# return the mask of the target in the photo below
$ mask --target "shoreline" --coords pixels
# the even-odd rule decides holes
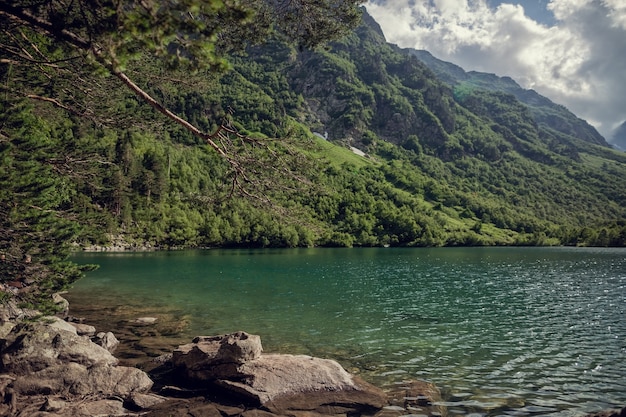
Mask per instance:
[[[191,415],[208,416],[215,414],[194,414],[195,410],[217,410],[224,416],[224,410],[237,411],[236,415],[245,416],[248,411],[268,413],[268,409],[248,406],[241,407],[233,397],[203,388],[191,388],[177,387],[176,378],[171,379],[172,366],[163,366],[176,348],[180,348],[179,342],[188,343],[188,339],[181,337],[164,348],[155,329],[159,319],[151,316],[138,317],[135,311],[127,313],[134,320],[125,320],[129,328],[135,328],[130,333],[118,332],[122,344],[127,343],[127,348],[121,358],[117,355],[116,366],[146,372],[154,383],[152,388],[142,393],[137,393],[123,400],[119,399],[110,400],[111,394],[103,396],[94,392],[76,396],[71,396],[47,393],[34,393],[26,396],[12,392],[12,386],[21,376],[10,372],[0,375],[0,401],[0,415],[3,406],[11,406],[10,398],[14,398],[15,412],[6,415],[47,417],[65,417],[101,415],[116,416],[135,416],[164,417],[187,409]],[[373,412],[357,414],[361,416],[388,417],[399,417],[409,414],[418,414],[431,417],[447,417],[446,402],[438,388],[429,382],[413,380],[384,390],[388,403]],[[72,327],[79,337],[93,340],[95,332],[102,334],[103,329],[95,327],[89,317],[72,317],[71,303],[65,301],[68,315],[61,321]],[[621,410],[612,409],[586,415],[590,417],[626,417],[626,408]],[[88,404],[86,415],[73,407],[73,403]],[[97,312],[98,308],[94,306],[93,315],[98,315],[103,322],[108,319]],[[318,417],[331,416],[337,417],[336,413],[318,413]],[[118,410],[95,413],[112,407]],[[37,405],[38,414],[33,414],[33,404]],[[128,333],[139,339],[128,340]],[[64,370],[72,363],[65,363]],[[477,410],[468,409],[469,414]],[[6,342],[6,334],[1,338]],[[348,413],[346,417],[357,415]]]
[[[9,309],[5,306],[3,318],[8,314],[19,315],[17,319],[3,320],[0,348],[4,373],[0,375],[0,415],[67,417],[102,415],[113,416],[144,416],[155,417],[179,415],[183,409],[196,416],[214,416],[216,409],[222,415],[245,417],[251,411],[268,415],[285,416],[278,404],[290,408],[291,401],[280,395],[266,405],[242,402],[241,392],[218,389],[211,384],[204,386],[182,380],[178,368],[172,366],[172,355],[188,344],[179,346],[159,355],[148,355],[129,367],[131,361],[118,360],[117,356],[111,355],[119,345],[114,334],[108,333],[111,349],[104,344],[96,345],[95,340],[105,334],[87,319],[64,314],[65,318],[53,317],[42,317],[33,321],[26,318],[35,316],[35,311],[22,311],[14,306]],[[357,416],[397,417],[416,409],[418,396],[421,411],[432,417],[440,417],[445,414],[435,401],[441,401],[438,390],[430,383],[415,381],[393,391],[383,391],[347,372],[337,362],[301,355],[263,353],[260,357],[275,358],[278,364],[290,358],[301,358],[308,363],[309,359],[332,363],[351,380],[364,387],[365,391],[349,389],[342,394],[347,387],[338,386],[307,394],[292,394],[295,403],[322,405],[316,416],[335,416],[345,413],[346,417]],[[108,393],[104,390],[94,389],[88,392],[73,385],[62,387],[74,378],[72,369],[85,363],[86,358],[94,355],[99,358],[88,367],[102,368],[102,360],[109,362],[104,369],[120,370],[126,376],[131,369],[136,376],[125,378],[130,387]],[[158,320],[152,317],[139,317],[135,321],[136,328],[146,330],[145,339],[153,337],[150,330]],[[288,366],[286,371],[299,381],[310,371],[300,374],[300,366]],[[225,338],[231,335],[196,337],[192,342]],[[278,383],[279,390],[289,390],[293,383]],[[50,339],[53,335],[52,348],[62,350],[50,357]],[[70,308],[67,301],[57,295],[57,301]],[[408,389],[416,402],[407,402]],[[106,376],[101,386],[112,387]],[[258,353],[250,364],[255,363],[262,349],[259,344]],[[276,365],[270,365],[270,372],[277,372]],[[30,344],[35,342],[44,346],[32,348]],[[208,414],[196,414],[196,410],[205,410]],[[318,373],[317,369],[310,369],[311,375]],[[136,391],[131,384],[141,384]],[[71,354],[63,353],[63,349],[70,349]],[[119,382],[114,382],[115,389],[119,389]],[[56,340],[68,340],[59,344]],[[20,335],[12,336],[16,330]],[[44,362],[49,365],[40,368]],[[303,411],[310,409],[303,405]]]

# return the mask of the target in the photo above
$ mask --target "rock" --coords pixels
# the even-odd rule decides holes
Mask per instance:
[[[132,321],[133,324],[140,325],[151,325],[155,323],[156,323],[157,319],[156,317],[139,317]]]
[[[151,388],[152,382],[145,372],[135,368],[116,366],[118,361],[110,352],[86,338],[76,335],[74,327],[61,320],[51,323],[24,323],[17,325],[2,343],[1,360],[3,370],[18,376],[12,385],[18,395],[52,394],[81,395],[96,393],[100,395],[114,395],[124,397],[134,392],[146,392]]]
[[[104,417],[127,416],[129,412],[123,406],[122,402],[116,400],[107,399],[103,400],[99,400],[86,403],[76,408],[71,414],[68,413],[64,415],[68,417],[81,416],[89,416],[91,417],[100,416]]]
[[[67,404],[63,401],[56,399],[46,398],[46,399],[43,405],[41,406],[40,411],[51,412],[56,412],[60,411],[65,408]]]
[[[152,380],[142,371],[136,368],[104,365],[100,366],[87,367],[71,362],[63,365],[54,365],[41,370],[24,375],[20,375],[14,383],[15,390],[20,394],[27,395],[47,394],[80,396],[94,393],[126,397],[134,392],[146,392],[152,387]]]
[[[443,401],[440,391],[436,385],[430,382],[419,380],[412,380],[401,383],[389,390],[387,394],[392,407],[398,407],[399,411],[392,413],[390,408],[386,408],[386,412],[383,417],[390,417],[406,415],[406,412],[401,410],[418,410],[420,414],[446,416],[448,411],[445,406],[441,405]]]
[[[7,337],[7,336],[12,330],[15,326],[15,323],[7,321],[5,322],[0,322],[0,339],[3,339]]]
[[[15,300],[10,300],[5,302],[0,305],[0,322],[10,322],[14,324],[24,319],[28,319],[37,317],[42,315],[38,311],[19,307]]]
[[[385,392],[351,375],[335,361],[302,355],[260,354],[262,350],[259,337],[241,331],[231,335],[195,338],[193,343],[181,346],[173,352],[172,365],[193,382],[208,385],[216,385],[232,395],[236,395],[251,405],[260,406],[277,413],[293,410],[322,411],[326,414],[331,410],[336,413],[371,411],[382,408],[387,402]]]
[[[24,323],[17,325],[7,337],[2,350],[2,364],[6,372],[11,372],[21,375],[39,371],[48,367],[65,364],[69,362],[73,362],[88,367],[99,365],[116,365],[119,361],[102,347],[96,345],[86,338],[78,336],[74,327],[58,318],[58,321],[49,324],[41,323]]]
[[[251,360],[261,357],[262,348],[260,337],[256,335],[250,335],[242,331],[228,335],[214,336],[201,336],[194,338],[192,343],[179,346],[172,354],[172,366],[182,369],[188,378],[199,381],[214,380],[222,377],[227,378],[235,374],[237,366]]]
[[[15,415],[33,417],[97,417],[132,416],[131,412],[123,407],[123,402],[119,399],[113,399],[109,398],[105,399],[89,398],[87,397],[72,401],[67,401],[57,398],[46,397],[43,403],[38,397],[34,397],[32,402],[24,407]]]
[[[16,378],[10,375],[2,374],[0,377],[0,415],[8,415],[14,413],[16,409],[17,401],[13,384]]]
[[[244,409],[237,407],[229,407],[213,403],[207,403],[204,398],[200,397],[187,400],[175,399],[170,399],[153,407],[142,416],[147,417],[187,417],[191,416],[198,417],[217,417],[240,416]]]
[[[239,381],[219,380],[218,385],[229,388],[272,412],[281,413],[290,410],[302,410],[322,412],[331,414],[349,412],[371,411],[382,408],[387,402],[386,394],[381,390],[350,374],[338,363],[332,360],[316,358],[304,355],[292,355],[268,354],[238,367]]]
[[[104,348],[109,352],[113,353],[118,346],[120,342],[119,341],[112,332],[100,332],[94,337],[92,341],[98,345]]]
[[[65,298],[61,296],[61,293],[54,293],[52,296],[52,300],[57,307],[59,308],[59,312],[56,314],[60,317],[65,318],[68,316],[69,312],[69,302]]]
[[[80,336],[86,336],[90,337],[95,335],[96,331],[95,327],[90,325],[78,323],[70,322],[71,325],[76,329],[76,333]]]
[[[152,394],[132,393],[127,400],[125,404],[125,408],[136,410],[142,410],[147,409],[166,401],[168,399],[160,395]]]
[[[211,337],[196,337],[192,342],[196,344],[201,343],[207,343],[218,342],[219,344],[215,360],[221,363],[234,363],[241,364],[259,358],[262,352],[262,344],[259,336],[255,335],[251,335],[242,331],[223,336]]]
[[[604,410],[598,413],[590,414],[588,414],[584,417],[626,417],[626,407],[625,407],[620,410],[621,409],[614,409]]]
[[[57,317],[49,316],[42,318],[42,322],[45,322],[49,326],[55,329],[64,330],[72,333],[78,335],[77,329],[71,324]]]

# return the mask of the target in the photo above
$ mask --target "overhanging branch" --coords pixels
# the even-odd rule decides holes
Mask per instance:
[[[236,176],[244,175],[244,170],[233,155],[228,153],[213,140],[224,132],[232,134],[237,133],[222,123],[214,133],[205,133],[192,124],[174,113],[140,87],[122,71],[118,67],[115,62],[107,57],[100,46],[83,38],[79,35],[64,28],[55,27],[52,23],[33,14],[27,10],[14,7],[4,3],[0,3],[0,13],[15,21],[27,24],[79,49],[92,54],[96,61],[110,73],[118,78],[128,88],[143,101],[168,118],[181,126],[195,136],[203,140],[221,156],[226,159],[235,172]],[[235,183],[240,184],[236,177]]]

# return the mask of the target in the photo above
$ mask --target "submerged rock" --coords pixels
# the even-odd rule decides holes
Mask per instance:
[[[625,407],[621,409],[611,409],[602,411],[598,413],[590,414],[588,414],[584,417],[626,417],[626,407]]]
[[[442,404],[443,400],[440,391],[436,385],[430,382],[418,380],[411,380],[398,384],[387,392],[392,407],[387,407],[376,417],[397,417],[406,415],[408,410],[413,414],[418,414],[428,416],[448,416],[447,408]]]
[[[157,318],[155,317],[139,317],[132,321],[133,324],[144,326],[155,324],[157,322]]]

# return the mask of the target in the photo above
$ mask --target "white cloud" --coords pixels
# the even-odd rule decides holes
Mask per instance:
[[[551,0],[547,7],[554,15],[557,24],[549,27],[536,22],[525,15],[523,7],[517,4],[503,3],[493,9],[483,0],[370,0],[365,7],[381,26],[388,41],[401,46],[427,50],[438,58],[455,63],[467,70],[474,70],[511,76],[525,88],[532,88],[556,102],[564,105],[580,117],[594,124],[608,139],[612,128],[626,119],[626,3],[622,0]]]

